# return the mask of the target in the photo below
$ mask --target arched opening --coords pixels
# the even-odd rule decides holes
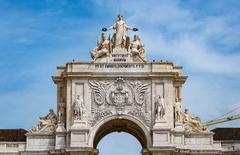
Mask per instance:
[[[112,155],[110,154],[117,155],[141,155],[142,146],[141,145],[137,139],[133,136],[132,135],[125,132],[113,132],[103,137],[98,144],[97,147],[99,154],[100,155]]]
[[[117,119],[112,119],[103,123],[97,130],[94,136],[93,143],[93,147],[96,148],[101,140],[102,139],[107,135],[114,132],[124,132],[129,134],[133,136],[137,139],[141,146],[142,150],[147,150],[148,144],[147,136],[146,131],[144,132],[142,128],[136,123],[135,122],[128,119],[120,118],[122,119],[115,118]]]

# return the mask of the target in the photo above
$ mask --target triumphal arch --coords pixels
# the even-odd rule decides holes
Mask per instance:
[[[30,154],[79,155],[94,155],[98,154],[97,146],[100,140],[106,135],[112,132],[119,131],[127,132],[136,137],[142,146],[142,155],[160,155],[219,154],[221,153],[221,147],[218,143],[213,141],[213,133],[208,130],[208,128],[202,125],[200,119],[191,115],[188,109],[182,110],[182,87],[188,77],[182,74],[182,67],[174,65],[174,63],[166,61],[158,61],[148,62],[146,59],[146,54],[143,43],[138,35],[130,36],[126,35],[128,31],[136,31],[139,29],[129,27],[123,20],[120,14],[117,21],[110,28],[104,28],[96,47],[91,51],[92,62],[69,62],[62,66],[57,67],[57,75],[53,76],[53,80],[57,87],[57,101],[58,105],[56,115],[52,109],[47,116],[39,117],[39,123],[32,128],[27,134],[26,150],[21,153],[26,155]]]

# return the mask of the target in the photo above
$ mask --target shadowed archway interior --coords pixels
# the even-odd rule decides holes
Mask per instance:
[[[94,138],[94,143],[93,141],[94,148],[97,148],[97,146],[101,139],[108,134],[114,132],[125,132],[130,134],[134,136],[140,143],[143,149],[146,148],[147,148],[147,140],[145,135],[142,129],[135,123],[129,120],[123,119],[116,119],[109,121],[103,124],[98,130]]]

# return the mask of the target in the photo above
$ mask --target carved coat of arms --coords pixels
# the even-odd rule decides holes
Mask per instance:
[[[92,106],[92,113],[94,118],[92,119],[95,121],[107,116],[107,115],[118,114],[127,114],[135,116],[133,117],[138,117],[142,120],[146,122],[148,122],[150,116],[148,116],[149,111],[146,111],[146,104],[145,106],[147,91],[149,87],[149,84],[141,81],[135,80],[126,80],[122,78],[118,78],[115,80],[101,80],[97,81],[91,80],[89,82],[92,92],[92,100],[94,104]]]
[[[115,106],[120,107],[125,106],[123,105],[129,104],[129,91],[125,89],[124,88],[124,80],[120,78],[116,80],[115,85],[115,90],[110,92],[110,99]]]

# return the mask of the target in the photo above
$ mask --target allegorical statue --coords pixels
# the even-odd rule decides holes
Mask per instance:
[[[46,116],[40,117],[39,116],[39,120],[40,124],[45,125],[51,124],[55,124],[57,121],[57,117],[53,110],[54,109],[50,109],[48,114]]]
[[[110,47],[110,38],[108,39],[106,39],[105,33],[102,33],[101,41],[98,40],[97,47],[93,49],[93,52],[92,50],[91,55],[92,59],[96,60],[96,59],[101,57],[104,56],[109,56],[111,48]]]
[[[83,118],[85,106],[82,99],[80,99],[80,95],[77,95],[77,96],[74,101],[73,104],[73,115],[74,119],[77,119],[82,120]]]
[[[199,132],[206,131],[207,129],[206,127],[201,125],[201,121],[199,117],[192,117],[190,114],[188,109],[185,109],[184,113],[182,113],[182,117],[185,129],[189,132]]]
[[[57,116],[54,112],[53,109],[50,109],[48,114],[45,116],[41,117],[40,116],[38,121],[40,122],[35,126],[34,125],[30,131],[31,132],[46,132],[53,131],[57,122]]]
[[[140,37],[138,35],[134,35],[134,38],[132,42],[131,43],[131,47],[130,45],[132,55],[135,56],[137,56],[144,61],[146,60],[144,60],[146,56],[144,48],[144,46],[141,42]]]
[[[114,38],[114,47],[123,47],[125,46],[127,37],[126,36],[126,31],[129,30],[137,31],[139,29],[135,28],[129,28],[123,20],[123,17],[120,13],[118,16],[118,20],[113,24],[114,25],[108,28],[104,28],[101,30],[105,31],[113,29],[116,31],[115,35],[113,36]]]
[[[166,109],[166,104],[164,98],[160,95],[159,95],[155,98],[156,112],[156,120],[162,120],[164,117]]]
[[[179,99],[177,98],[176,97],[176,101],[174,105],[175,111],[175,122],[180,122],[182,118],[181,117],[181,103]]]

